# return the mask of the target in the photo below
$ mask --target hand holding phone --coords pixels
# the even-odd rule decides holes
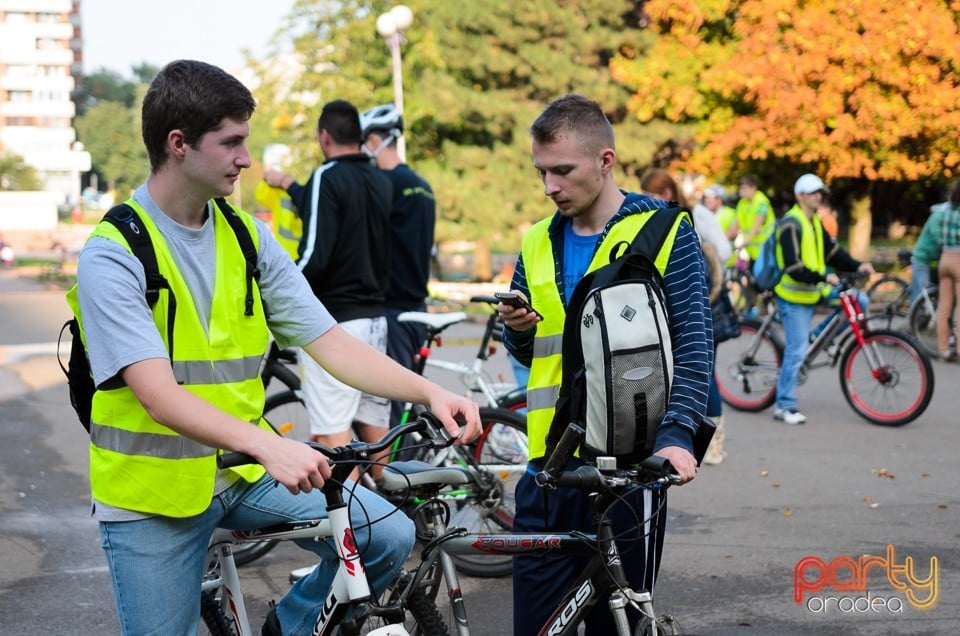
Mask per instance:
[[[533,306],[521,295],[515,292],[495,292],[494,295],[502,304],[517,308],[522,308],[534,314],[543,320],[543,316],[533,308]]]

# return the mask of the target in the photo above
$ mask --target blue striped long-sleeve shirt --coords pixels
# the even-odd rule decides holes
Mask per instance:
[[[693,453],[693,438],[705,413],[709,378],[713,368],[713,344],[712,324],[702,251],[692,226],[684,220],[679,226],[671,255],[664,273],[665,292],[670,316],[674,362],[674,376],[667,410],[658,429],[654,451],[670,446],[679,446]],[[523,333],[504,328],[504,345],[525,366],[531,365],[535,328]],[[665,202],[643,195],[629,194],[622,207],[608,224],[604,234],[617,222],[629,214],[639,213],[666,206]],[[555,264],[558,280],[562,280],[563,224],[568,221],[557,212],[548,232],[554,247]],[[522,254],[518,258],[510,288],[530,296]],[[530,299],[536,306],[536,299]]]

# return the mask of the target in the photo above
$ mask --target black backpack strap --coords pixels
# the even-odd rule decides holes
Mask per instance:
[[[224,198],[218,198],[214,200],[236,236],[238,242],[246,262],[246,279],[245,316],[253,316],[253,280],[259,282],[260,272],[257,266],[258,253],[248,229],[233,207],[228,204]]]
[[[654,211],[653,216],[645,223],[632,242],[628,251],[632,253],[639,253],[648,257],[651,262],[655,261],[658,254],[678,217],[685,214],[692,224],[692,217],[687,209],[677,206],[678,207],[660,208]],[[614,259],[614,253],[611,251],[611,263]]]
[[[581,359],[573,359],[581,350],[579,322],[579,312],[590,293],[618,275],[616,267],[602,267],[584,275],[575,288],[568,303],[562,339],[562,350],[563,354],[561,387],[555,409],[555,415],[548,432],[545,457],[549,457],[569,423],[574,422],[582,423],[585,407],[580,397],[585,394],[585,376]],[[678,206],[671,206],[640,213],[653,213],[630,243],[622,241],[612,246],[610,252],[610,264],[623,257],[617,267],[627,267],[631,265],[628,261],[642,262],[642,266],[656,276],[660,275],[655,266],[655,259],[679,216],[686,214],[690,219],[689,210]]]
[[[176,300],[169,283],[160,273],[155,250],[146,227],[135,210],[129,204],[125,203],[112,207],[102,219],[111,223],[121,234],[127,242],[134,254],[143,266],[146,280],[146,301],[152,309],[159,300],[160,291],[164,289],[168,290],[169,296],[167,331],[170,357],[173,361],[173,338],[176,309]]]

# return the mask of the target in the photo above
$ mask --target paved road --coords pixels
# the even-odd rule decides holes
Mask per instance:
[[[676,615],[688,632],[704,635],[909,634],[960,634],[960,480],[956,405],[960,366],[935,363],[937,388],[932,405],[921,419],[896,430],[873,426],[853,414],[840,395],[835,369],[820,369],[800,391],[801,403],[811,422],[792,428],[772,421],[769,414],[727,413],[729,459],[718,467],[706,467],[694,483],[671,491],[670,529],[657,594],[657,609]],[[96,527],[89,515],[85,438],[65,400],[65,387],[49,347],[66,315],[60,292],[41,291],[0,271],[0,403],[3,438],[0,459],[0,634],[117,634],[109,586]],[[304,564],[302,551],[284,547],[244,570],[244,582],[255,618],[261,617],[268,600],[283,594],[289,569]],[[472,580],[465,585],[466,603],[478,634],[509,634],[510,581]],[[793,601],[795,565],[805,557],[816,557],[826,564],[848,563],[834,572],[836,580],[856,581],[858,558],[868,554],[878,556],[865,578],[869,592],[828,589],[806,592],[800,605]],[[916,580],[931,578],[936,582],[936,603],[927,611],[916,610],[908,600],[925,601],[935,592],[918,583],[903,591],[889,581],[904,581],[904,565]],[[473,355],[472,349],[446,344],[436,355],[452,359]],[[815,564],[806,569],[806,580],[815,580]],[[930,577],[933,558],[937,560],[936,576]],[[888,545],[895,551],[887,569]],[[496,368],[507,374],[503,359]]]

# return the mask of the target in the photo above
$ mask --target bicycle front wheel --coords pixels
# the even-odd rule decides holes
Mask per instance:
[[[402,572],[388,587],[383,596],[383,605],[390,606],[400,603],[404,609],[405,619],[403,626],[411,636],[448,636],[450,632],[446,625],[442,614],[436,606],[435,598],[439,587],[439,576],[428,576],[429,585],[412,590],[408,589],[412,581],[412,575]],[[381,628],[388,624],[378,617],[371,617],[365,621],[363,633],[367,634],[370,629]]]
[[[913,340],[896,331],[878,330],[865,335],[863,345],[854,339],[842,354],[839,371],[841,386],[844,396],[854,411],[872,423],[887,426],[901,426],[912,421],[922,414],[929,404],[934,390],[934,375],[930,361]]]
[[[235,636],[236,632],[234,628],[233,621],[228,618],[224,612],[221,604],[212,592],[201,592],[201,619],[202,625],[199,631],[199,636]]]
[[[482,433],[476,442],[468,447],[473,455],[476,483],[473,493],[455,493],[451,496],[467,495],[452,502],[449,527],[462,527],[471,533],[504,533],[512,529],[515,512],[515,486],[526,467],[527,451],[526,419],[522,414],[503,408],[480,407]],[[453,557],[458,571],[468,575],[480,577],[498,577],[510,575],[512,568],[511,556],[495,555],[485,556],[459,555]]]
[[[938,301],[938,290],[928,290],[929,303],[922,294],[911,307],[908,320],[910,333],[924,352],[930,357],[937,357],[939,353],[936,330],[936,316]]]
[[[784,348],[778,337],[768,331],[761,332],[761,322],[751,318],[741,318],[741,336],[720,343],[717,348],[715,362],[715,375],[722,401],[738,411],[756,412],[766,409],[775,402],[777,378],[782,361]]]

